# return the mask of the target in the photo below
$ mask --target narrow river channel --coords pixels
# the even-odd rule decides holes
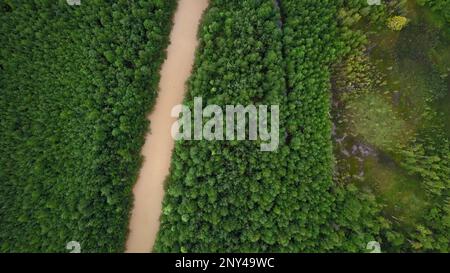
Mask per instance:
[[[126,251],[131,253],[151,251],[159,228],[159,221],[164,193],[164,182],[169,172],[171,156],[174,145],[174,141],[171,135],[171,127],[175,120],[171,115],[171,111],[174,106],[182,103],[185,92],[185,83],[190,75],[194,61],[195,51],[198,43],[196,34],[203,12],[208,7],[208,0],[179,0],[178,7],[174,17],[174,25],[170,37],[170,43],[167,53],[167,58],[162,67],[159,93],[154,110],[149,117],[151,124],[151,129],[146,139],[142,152],[145,159],[137,182],[133,190],[135,200],[129,227],[130,231],[127,242]]]

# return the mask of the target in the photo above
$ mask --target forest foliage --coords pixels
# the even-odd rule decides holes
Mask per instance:
[[[176,0],[154,0],[84,1],[78,6],[69,6],[65,0],[0,0],[0,210],[0,252],[65,252],[66,243],[78,240],[84,252],[123,252],[128,229],[128,222],[132,201],[131,189],[136,179],[141,162],[140,153],[148,123],[146,117],[155,100],[159,78],[159,69],[164,59]]]

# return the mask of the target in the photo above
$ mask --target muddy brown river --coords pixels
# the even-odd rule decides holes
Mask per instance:
[[[164,193],[163,185],[169,171],[171,156],[174,145],[174,141],[171,135],[171,128],[176,119],[171,117],[171,111],[174,106],[182,103],[185,92],[185,83],[190,75],[192,69],[197,43],[197,31],[202,14],[208,4],[208,0],[179,0],[178,7],[174,17],[174,25],[170,37],[170,43],[167,53],[167,58],[162,67],[159,88],[159,93],[154,110],[149,117],[151,124],[151,129],[146,139],[142,152],[145,159],[137,182],[133,190],[135,200],[129,227],[130,231],[126,247],[126,252],[151,252],[159,227],[159,221]]]

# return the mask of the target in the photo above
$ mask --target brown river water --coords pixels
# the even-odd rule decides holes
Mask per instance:
[[[151,129],[146,139],[142,152],[145,159],[137,182],[133,190],[135,200],[129,227],[130,231],[126,246],[126,252],[151,252],[158,231],[164,193],[164,182],[169,172],[171,156],[174,145],[174,141],[171,135],[171,128],[176,119],[171,117],[171,111],[174,106],[182,103],[185,92],[185,84],[191,73],[197,44],[197,32],[203,11],[208,7],[208,0],[179,0],[178,7],[174,17],[174,25],[170,37],[170,43],[167,53],[167,58],[162,67],[159,88],[159,93],[154,110],[150,115]]]

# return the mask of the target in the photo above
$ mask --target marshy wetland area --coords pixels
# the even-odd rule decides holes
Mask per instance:
[[[401,14],[408,19],[407,24],[399,31],[388,29],[382,31],[368,30],[368,44],[358,52],[336,65],[332,82],[333,102],[333,139],[336,162],[334,179],[338,183],[347,183],[357,186],[360,191],[372,194],[392,232],[386,234],[394,243],[390,250],[396,250],[395,246],[410,242],[412,248],[432,247],[432,243],[424,239],[420,241],[411,238],[412,234],[420,233],[424,238],[433,233],[439,237],[439,231],[444,235],[449,232],[449,179],[450,93],[450,28],[433,13],[409,0],[401,9]],[[442,245],[448,244],[442,236]]]

